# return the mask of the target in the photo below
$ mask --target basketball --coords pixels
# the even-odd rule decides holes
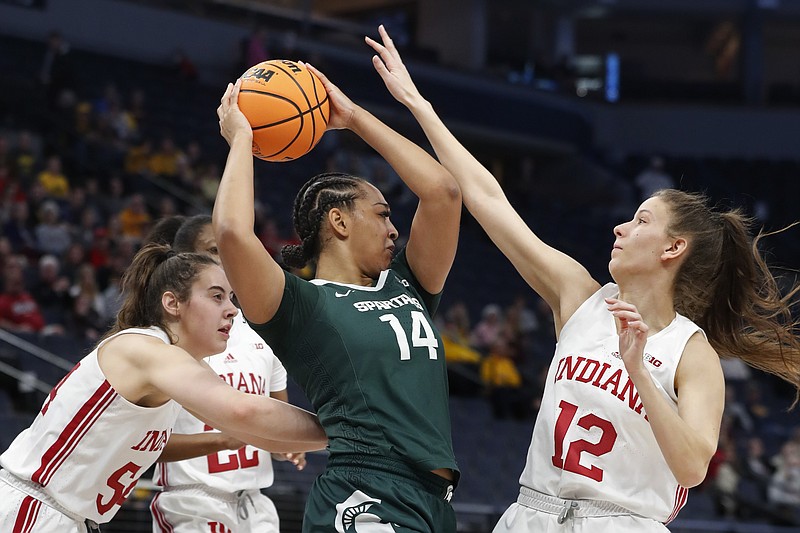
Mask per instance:
[[[326,129],[330,111],[328,96],[319,78],[303,65],[291,60],[271,60],[252,65],[243,75],[238,104],[253,129],[253,155],[266,161],[281,162],[294,160],[309,152],[319,141]]]

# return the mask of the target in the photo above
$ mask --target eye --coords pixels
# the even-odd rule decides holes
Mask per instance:
[[[640,216],[637,220],[637,224],[641,224],[647,222],[642,218]]]
[[[219,255],[218,248],[215,246],[208,249],[207,252],[213,255]]]
[[[391,215],[392,214],[388,211],[382,211],[379,215],[384,218],[389,218]]]

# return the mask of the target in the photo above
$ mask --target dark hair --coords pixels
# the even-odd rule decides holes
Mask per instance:
[[[172,242],[172,246],[176,252],[195,252],[197,247],[196,242],[198,237],[205,227],[211,225],[213,219],[208,215],[197,215],[186,218],[177,231]]]
[[[161,219],[153,226],[143,242],[146,243],[155,243],[165,245],[172,245],[177,232],[187,217],[180,215],[173,215]]]
[[[321,250],[321,242],[319,238],[320,223],[329,210],[333,208],[352,209],[356,199],[362,196],[361,186],[368,181],[348,174],[331,172],[317,175],[305,183],[296,196],[293,208],[293,220],[294,228],[301,241],[300,245],[286,245],[281,248],[281,254],[286,265],[295,268],[302,268],[310,261],[316,260]]]
[[[753,222],[738,209],[723,211],[711,209],[704,195],[666,189],[653,194],[665,201],[671,213],[667,232],[672,236],[684,235],[690,237],[687,257],[679,269],[675,280],[674,305],[676,310],[702,327],[715,350],[722,356],[736,357],[756,368],[777,375],[800,389],[800,340],[798,334],[800,322],[792,317],[793,299],[800,289],[797,284],[782,297],[776,280],[760,253],[758,246],[764,232],[752,238],[749,229]],[[795,404],[800,397],[798,389]]]
[[[131,264],[122,276],[121,287],[124,299],[114,324],[103,338],[107,337],[128,328],[143,328],[157,326],[165,330],[173,341],[161,302],[162,295],[168,291],[174,292],[179,301],[184,302],[189,299],[192,285],[202,271],[209,266],[219,264],[207,254],[187,253],[176,253],[169,246],[156,243],[151,243],[144,246],[134,257]]]

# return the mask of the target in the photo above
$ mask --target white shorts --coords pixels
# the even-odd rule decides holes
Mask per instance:
[[[493,530],[493,533],[663,533],[670,532],[663,524],[655,520],[634,514],[607,502],[594,502],[583,500],[574,500],[576,507],[567,512],[568,505],[574,502],[540,494],[533,498],[533,491],[528,490],[525,494],[521,493],[518,502],[514,503],[506,510]]]
[[[37,499],[3,482],[0,482],[0,531],[5,532],[19,531],[25,533],[87,533],[88,529],[84,522],[78,521],[68,516]]]
[[[279,519],[274,503],[258,490],[248,490],[230,494],[218,493],[196,486],[189,488],[172,489],[157,493],[150,506],[154,533],[219,533],[229,531],[237,533],[279,533]]]

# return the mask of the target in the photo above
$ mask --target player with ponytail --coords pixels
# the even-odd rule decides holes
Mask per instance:
[[[124,302],[113,329],[52,390],[31,426],[19,434],[0,458],[0,531],[83,533],[111,520],[141,476],[158,458],[169,439],[181,404],[209,424],[243,441],[271,451],[286,452],[321,449],[328,440],[314,415],[280,401],[237,391],[221,380],[201,359],[224,350],[236,309],[231,300],[231,288],[218,262],[204,254],[176,253],[168,246],[151,244],[139,251],[122,279]]]
[[[631,219],[615,227],[608,271],[615,282],[601,286],[579,262],[539,240],[511,205],[496,179],[459,143],[416,88],[386,30],[380,26],[382,44],[367,37],[367,42],[376,52],[372,62],[393,96],[410,110],[424,130],[442,164],[458,180],[466,207],[531,287],[545,300],[553,312],[557,341],[520,485],[520,494],[494,528],[495,533],[521,533],[545,531],[629,533],[664,532],[686,502],[688,489],[702,483],[718,443],[724,400],[724,380],[718,356],[737,357],[754,366],[783,377],[797,387],[800,382],[800,343],[790,305],[797,286],[783,297],[747,231],[747,220],[740,212],[712,210],[704,196],[675,190],[662,190],[643,202]]]

